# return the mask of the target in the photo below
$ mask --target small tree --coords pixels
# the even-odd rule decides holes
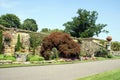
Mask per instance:
[[[35,55],[35,50],[41,43],[41,39],[39,33],[30,33],[30,46],[32,47],[33,51],[33,55]]]
[[[32,31],[36,32],[38,30],[38,26],[35,20],[33,19],[25,19],[21,27],[23,29]]]
[[[20,51],[21,45],[22,47],[20,40],[20,34],[18,34],[18,36],[16,45],[16,49],[14,50],[19,51]]]
[[[1,30],[0,32],[0,55],[2,53],[3,45],[3,34]]]
[[[80,46],[77,42],[73,41],[74,40],[70,37],[71,36],[65,33],[59,32],[55,32],[53,33],[47,37],[46,36],[43,40],[43,43],[41,49],[41,54],[44,58],[45,56],[45,59],[50,59],[51,55],[52,55],[51,51],[53,50],[54,52],[53,48],[55,48],[60,52],[59,55],[60,57],[67,58],[79,58],[80,48]]]

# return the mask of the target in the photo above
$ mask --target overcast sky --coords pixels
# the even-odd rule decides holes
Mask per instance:
[[[11,13],[16,15],[20,18],[21,22],[22,23],[26,18],[30,18],[35,19],[38,25],[39,29],[38,31],[39,31],[43,28],[48,28],[52,29],[55,28],[64,29],[64,28],[63,24],[67,22],[72,20],[72,17],[77,16],[76,11],[81,8],[82,9],[86,9],[90,11],[97,11],[99,15],[98,14],[98,18],[97,23],[100,23],[107,24],[106,29],[110,32],[107,34],[103,33],[99,35],[100,36],[96,38],[106,39],[107,36],[111,36],[113,37],[113,41],[120,41],[120,6],[120,0],[85,0],[0,0],[0,16],[7,13]]]

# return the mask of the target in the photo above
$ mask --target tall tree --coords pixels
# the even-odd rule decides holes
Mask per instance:
[[[28,19],[24,20],[24,21],[21,28],[26,30],[35,31],[35,33],[38,29],[38,27],[36,21],[33,19]]]
[[[16,51],[20,51],[20,49],[22,46],[21,42],[20,41],[20,34],[18,34],[17,41],[15,48]]]
[[[40,47],[42,40],[41,42],[41,37],[39,33],[30,33],[30,46],[32,47],[33,51],[33,55],[35,55],[35,50],[39,45]]]
[[[0,24],[1,24],[6,27],[11,28],[11,27],[16,28],[20,28],[20,19],[14,14],[4,14],[6,15],[2,15],[0,18]]]
[[[96,21],[98,17],[98,13],[95,11],[88,11],[84,9],[79,9],[77,12],[78,16],[77,17],[73,17],[73,20],[68,22],[62,25],[65,26],[65,32],[70,33],[72,36],[77,37],[94,37],[92,36],[97,35],[97,37],[99,33],[104,32],[109,32],[105,30],[102,29],[106,26],[108,25],[104,24],[96,24]]]

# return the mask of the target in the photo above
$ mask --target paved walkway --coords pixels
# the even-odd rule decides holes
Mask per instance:
[[[90,75],[91,75],[113,69],[120,68],[120,59],[116,59],[118,60],[113,60],[99,61],[84,63],[69,64],[61,65],[56,65],[42,66],[26,67],[9,68],[1,68],[0,71],[0,80],[73,80],[77,78],[84,77]]]

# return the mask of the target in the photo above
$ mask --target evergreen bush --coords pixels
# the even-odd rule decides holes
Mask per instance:
[[[109,53],[108,50],[104,49],[105,48],[101,48],[95,52],[95,56],[98,57],[107,57],[108,53]]]
[[[108,54],[107,58],[108,57],[109,58],[113,58],[114,56],[112,54]]]
[[[41,45],[42,40],[41,39],[41,35],[38,33],[30,33],[30,47],[32,47],[33,51],[33,55],[35,55],[35,49],[39,46]]]
[[[49,58],[54,59],[58,59],[59,57],[59,52],[56,48],[52,48],[51,57]]]
[[[20,51],[20,49],[22,46],[21,42],[20,41],[20,34],[18,34],[17,41],[15,48],[15,51]]]
[[[111,49],[114,51],[120,51],[120,42],[112,42]]]
[[[15,57],[10,55],[6,55],[5,58],[5,60],[9,60],[16,61]]]
[[[4,60],[4,55],[0,54],[0,60]]]
[[[30,58],[30,61],[43,61],[44,59],[44,58],[37,55],[33,56]]]
[[[27,57],[27,61],[31,61],[30,60],[34,55],[29,54]]]

